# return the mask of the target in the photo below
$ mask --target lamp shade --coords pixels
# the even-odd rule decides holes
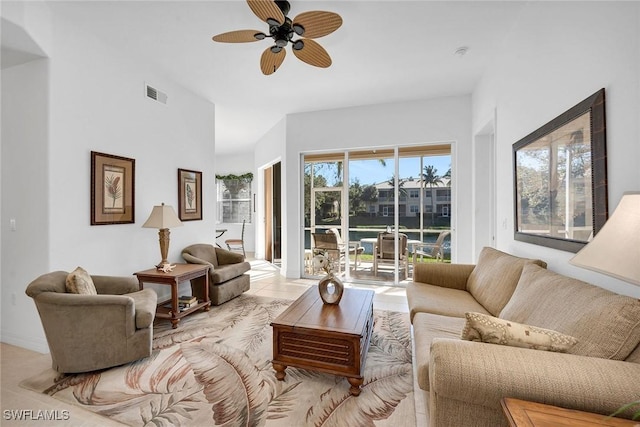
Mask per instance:
[[[623,196],[619,204],[613,214],[590,242],[571,259],[570,263],[581,267],[605,274],[636,285],[640,285],[640,192],[626,192]]]
[[[142,227],[149,228],[166,229],[181,226],[182,223],[177,216],[172,206],[166,205],[163,202],[161,205],[153,207],[152,211],[149,217]]]

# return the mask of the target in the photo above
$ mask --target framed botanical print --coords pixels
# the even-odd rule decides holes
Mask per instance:
[[[135,183],[135,160],[119,156],[91,151],[91,225],[125,224],[135,222],[135,199],[134,195]]]
[[[178,191],[179,209],[178,216],[181,221],[202,220],[202,172],[183,169],[178,169]]]

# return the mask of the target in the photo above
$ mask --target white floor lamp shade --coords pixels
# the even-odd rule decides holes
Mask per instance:
[[[640,192],[626,192],[612,215],[592,240],[571,259],[569,263],[588,269],[608,275],[633,284],[640,286]]]

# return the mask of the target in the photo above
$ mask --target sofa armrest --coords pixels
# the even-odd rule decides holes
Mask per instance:
[[[414,266],[413,281],[415,282],[462,290],[466,290],[467,280],[476,265],[468,264],[431,263],[416,263]]]
[[[430,391],[433,399],[450,399],[458,401],[500,410],[500,398],[511,397],[573,409],[609,415],[627,403],[637,400],[640,393],[640,364],[629,362],[528,349],[461,340],[435,338],[432,342],[429,367]],[[634,411],[630,410],[621,415],[629,418]]]
[[[226,250],[219,248],[215,248],[216,253],[219,266],[220,265],[225,265],[241,263],[245,261],[244,257],[242,254]]]

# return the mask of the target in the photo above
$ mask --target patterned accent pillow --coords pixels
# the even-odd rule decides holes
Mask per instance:
[[[75,270],[68,274],[65,282],[66,292],[71,293],[89,295],[97,295],[97,292],[91,276],[82,268],[78,266]]]
[[[466,320],[461,337],[466,340],[512,346],[533,349],[560,352],[565,352],[577,343],[577,339],[573,337],[555,331],[522,324],[476,312],[465,312]]]

